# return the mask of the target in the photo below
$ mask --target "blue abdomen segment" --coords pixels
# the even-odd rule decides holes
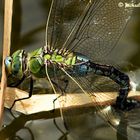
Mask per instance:
[[[85,76],[89,73],[92,72],[92,69],[88,66],[85,64],[81,64],[79,65],[75,65],[73,68],[74,72],[78,75],[76,76]]]
[[[78,76],[84,76],[91,72],[92,72],[92,68],[87,65],[87,64],[89,61],[89,59],[85,56],[81,54],[78,53],[76,59],[76,63],[73,67],[74,73]]]

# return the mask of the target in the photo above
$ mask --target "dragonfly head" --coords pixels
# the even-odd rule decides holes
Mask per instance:
[[[14,82],[13,80],[17,80],[15,81],[22,79],[23,75],[24,77],[25,66],[25,62],[26,54],[24,50],[19,50],[15,52],[11,55],[13,56],[7,56],[5,60],[5,67],[8,80],[9,82],[9,79],[13,81]]]

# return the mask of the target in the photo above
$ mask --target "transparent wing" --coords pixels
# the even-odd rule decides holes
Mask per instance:
[[[88,0],[84,1],[78,0],[51,0],[50,9],[50,18],[48,15],[48,19],[47,22],[49,22],[46,28],[47,32],[46,34],[47,39],[46,39],[48,46],[50,46],[52,48],[62,48],[62,47],[64,43],[67,39],[70,34],[72,29],[73,29],[79,18],[82,14],[88,2]],[[51,6],[52,4],[52,8]]]
[[[77,0],[55,0],[54,3],[51,13],[51,16],[48,28],[48,45],[53,47],[56,48],[67,48],[68,50],[75,51],[79,52],[85,55],[91,59],[98,60],[96,61],[103,59],[114,47],[118,41],[119,38],[125,28],[126,25],[130,17],[132,12],[132,8],[126,8],[125,5],[126,1],[128,3],[135,2],[132,0]]]
[[[65,91],[65,95],[64,93],[61,99],[60,97],[60,103],[61,103],[64,120],[66,127],[72,135],[78,139],[83,138],[84,136],[85,140],[88,135],[90,139],[94,138],[93,133],[97,131],[94,131],[99,127],[101,120],[106,120],[103,124],[107,127],[109,123],[119,134],[126,136],[125,137],[128,135],[124,133],[126,130],[127,120],[124,116],[126,115],[125,112],[116,110],[111,106],[112,104],[112,99],[115,99],[119,87],[114,83],[114,85],[108,78],[104,78],[94,77],[94,81],[92,76],[91,75],[84,77],[80,77],[74,73],[73,72],[74,75],[71,74],[72,70],[68,71],[63,71],[65,75],[63,76],[67,79],[68,79],[69,83]],[[108,87],[109,88],[104,90],[100,90],[105,81],[109,83]],[[93,84],[95,83],[99,83],[97,85]]]
[[[131,8],[126,8],[121,4],[127,2],[128,4],[132,0],[121,0],[123,1],[115,0],[56,0],[52,0],[52,7],[50,13],[49,23],[47,27],[47,37],[46,41],[48,46],[51,48],[57,48],[65,50],[66,48],[70,51],[76,51],[84,54],[91,59],[96,60],[100,60],[111,51],[117,42],[120,36],[126,25],[131,14],[132,10]],[[126,124],[126,120],[120,122],[120,114],[126,114],[123,112],[119,113],[110,106],[112,98],[110,94],[105,91],[100,90],[107,86],[102,82],[98,76],[99,80],[91,81],[95,78],[90,75],[89,77],[79,77],[76,75],[72,76],[70,71],[65,71],[62,67],[60,72],[63,72],[63,77],[68,79],[69,83],[66,90],[64,84],[61,84],[61,80],[59,74],[55,76],[57,82],[56,86],[65,89],[65,93],[64,91],[61,102],[64,120],[68,129],[72,132],[77,133],[77,124],[75,127],[75,123],[70,123],[75,120],[79,121],[79,117],[85,114],[86,118],[92,116],[97,113],[116,129],[120,123]],[[117,87],[112,85],[113,89],[107,85],[109,93],[113,91],[118,92]],[[120,131],[122,134],[126,127],[121,127]],[[85,127],[87,123],[85,122],[85,124],[81,124]],[[96,85],[93,84],[96,83]]]

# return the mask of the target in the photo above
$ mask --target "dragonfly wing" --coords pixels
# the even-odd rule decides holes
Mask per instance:
[[[72,29],[85,8],[88,2],[87,1],[75,0],[52,0],[50,6],[50,19],[48,15],[48,19],[47,22],[48,24],[46,28],[46,37],[47,45],[51,47],[52,48],[62,48],[63,45],[65,41],[68,37],[71,32]],[[52,8],[51,6],[52,3]]]
[[[68,71],[64,71],[66,75],[66,76],[69,80],[69,83],[66,91],[64,96],[61,101],[64,120],[66,125],[66,127],[69,131],[71,133],[76,137],[81,135],[81,131],[83,133],[87,131],[94,133],[98,126],[96,125],[100,123],[98,122],[96,117],[99,116],[98,119],[101,118],[105,120],[105,124],[107,123],[117,130],[117,132],[126,137],[127,135],[128,134],[124,133],[126,130],[127,121],[125,117],[124,116],[126,115],[125,112],[116,110],[111,106],[112,104],[112,98],[114,99],[115,98],[113,94],[116,94],[118,90],[116,89],[118,88],[115,84],[111,83],[110,85],[110,89],[103,91],[100,90],[103,83],[101,78],[99,81],[99,77],[94,78],[95,82],[97,78],[97,81],[95,86],[92,78],[91,77],[93,76],[80,77],[75,74],[76,73],[70,74],[72,73]],[[94,122],[88,122],[89,118],[93,118],[91,120]],[[106,79],[106,82],[110,82],[109,79]],[[81,124],[80,118],[82,119],[82,123]]]
[[[96,60],[97,61],[105,59],[105,56],[109,54],[111,51],[116,45],[129,20],[132,13],[132,8],[127,8],[124,6],[121,7],[119,4],[120,4],[120,0],[99,0],[98,3],[96,7],[95,6],[91,4],[88,11],[86,13],[86,17],[82,23],[81,26],[73,36],[66,46],[68,46],[68,48],[81,53],[87,56],[92,60]],[[123,0],[122,3],[130,3],[133,1],[131,0]]]
[[[47,44],[52,48],[57,48],[65,50],[66,48],[70,51],[76,51],[85,55],[91,59],[95,60],[99,60],[103,59],[105,55],[109,54],[116,44],[125,27],[132,12],[132,8],[126,8],[120,4],[119,0],[74,0],[52,0],[52,7],[50,11],[50,16],[49,23],[47,27],[46,40]],[[64,74],[70,81],[67,88],[64,93],[61,103],[64,119],[66,125],[69,130],[73,131],[72,127],[70,122],[76,119],[76,116],[78,122],[79,112],[76,114],[74,110],[78,103],[78,108],[80,104],[81,109],[78,109],[81,113],[91,114],[86,112],[88,110],[85,105],[92,104],[92,111],[94,107],[96,112],[110,124],[116,129],[119,123],[115,121],[111,121],[116,119],[120,121],[119,116],[120,118],[120,114],[110,106],[111,102],[109,102],[110,97],[105,91],[101,92],[99,85],[96,81],[96,86],[86,77],[80,77],[76,75],[72,76],[70,71],[65,71],[62,67],[61,69]],[[122,0],[121,3],[128,3],[132,2],[132,0]],[[104,99],[109,99],[104,105]],[[123,127],[118,131],[123,132]],[[108,108],[109,106],[109,111],[105,112]],[[58,80],[60,76],[56,76]],[[122,114],[126,114],[123,112],[119,113]],[[57,81],[58,85],[61,84]],[[74,93],[78,93],[77,95]],[[86,111],[82,110],[85,109]]]
[[[54,4],[52,10],[48,28],[48,39],[49,45],[55,48],[60,48],[67,49],[71,51],[76,51],[81,53],[93,60],[99,61],[104,59],[105,56],[110,53],[110,52],[114,47],[118,41],[129,20],[132,13],[132,8],[127,8],[125,7],[125,3],[130,3],[135,1],[133,0],[121,0],[123,1],[117,0],[83,0],[85,1],[77,0],[54,0]]]

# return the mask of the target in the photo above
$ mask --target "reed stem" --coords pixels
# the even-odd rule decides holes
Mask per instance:
[[[3,118],[4,103],[5,95],[5,91],[7,84],[6,86],[7,81],[6,83],[6,77],[5,68],[4,61],[7,55],[8,56],[10,53],[11,37],[12,20],[12,18],[13,4],[13,0],[5,0],[4,3],[4,29],[3,34],[4,32],[3,37],[3,56],[2,71],[1,85],[0,100],[0,126],[1,126]]]

